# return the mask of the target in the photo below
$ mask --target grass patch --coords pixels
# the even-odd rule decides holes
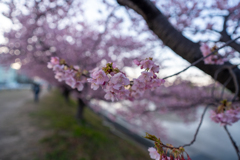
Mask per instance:
[[[86,108],[84,115],[86,122],[81,124],[75,119],[76,108],[77,104],[73,100],[68,103],[66,103],[62,96],[56,92],[47,96],[39,103],[39,110],[31,115],[37,118],[38,124],[45,129],[51,131],[51,133],[40,141],[43,143],[45,155],[43,160],[113,160],[143,160],[150,159],[148,154],[141,149],[137,146],[112,134],[108,128],[102,125],[102,120],[90,110]]]

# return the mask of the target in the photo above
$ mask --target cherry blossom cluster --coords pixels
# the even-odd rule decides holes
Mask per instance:
[[[239,106],[238,108],[233,108],[233,107],[230,102],[228,102],[225,100],[223,100],[221,105],[220,104],[216,110],[211,110],[210,113],[211,114],[210,116],[213,121],[217,123],[220,123],[222,125],[230,125],[236,122],[240,119],[240,110]]]
[[[106,93],[104,97],[105,97],[105,99],[114,101],[116,98],[116,100],[123,99],[128,99],[130,93],[128,89],[125,88],[129,85],[130,85],[130,81],[129,80],[126,76],[126,74],[122,72],[118,69],[114,63],[107,63],[106,66],[101,69],[97,68],[91,71],[90,78],[86,79],[91,83],[91,87],[93,90],[97,90],[101,85],[104,89],[104,90]]]
[[[220,65],[224,64],[225,61],[226,63],[227,59],[228,58],[223,57],[219,54],[218,53],[217,51],[216,53],[215,53],[212,55],[204,59],[204,63],[207,64],[213,64]],[[216,46],[215,46],[211,48],[205,43],[202,43],[200,49],[204,57],[207,56],[216,49],[217,49]]]
[[[74,89],[76,88],[78,91],[82,91],[84,86],[82,84],[86,82],[86,78],[82,76],[83,72],[81,72],[80,68],[77,66],[68,66],[65,62],[65,60],[61,59],[61,60],[57,57],[51,57],[51,59],[47,66],[48,68],[53,69],[54,73],[55,73],[55,77],[59,82],[63,81]]]
[[[149,139],[155,142],[155,147],[151,147],[148,149],[150,157],[155,160],[186,160],[183,155],[185,152],[187,156],[187,160],[191,160],[188,154],[186,153],[184,148],[182,147],[180,147],[176,148],[169,144],[165,145],[162,143],[160,139],[153,135],[146,133],[146,137],[145,138]],[[168,156],[168,155],[168,150],[170,154],[170,156]]]
[[[142,96],[145,91],[149,89],[154,89],[158,87],[165,82],[163,79],[159,79],[156,74],[159,72],[159,66],[154,63],[151,57],[141,61],[136,60],[132,61],[137,65],[141,67],[141,69],[145,69],[138,78],[131,81],[127,78],[125,73],[119,70],[114,63],[107,63],[105,67],[100,68],[96,68],[90,71],[90,78],[86,79],[82,78],[84,74],[81,71],[78,66],[68,66],[65,61],[66,60],[61,60],[57,57],[52,57],[50,62],[48,64],[48,68],[52,68],[55,73],[55,78],[59,81],[64,81],[73,88],[77,88],[80,92],[83,88],[83,84],[87,81],[91,83],[91,89],[96,90],[101,86],[106,93],[104,97],[108,100],[121,100],[126,99],[133,100]]]
[[[159,66],[155,64],[152,60],[152,58],[148,58],[146,59],[141,61],[135,60],[133,62],[142,69],[145,69],[145,71],[141,72],[141,74],[137,79],[133,79],[133,84],[131,88],[130,87],[131,94],[130,92],[130,97],[134,97],[137,98],[142,96],[144,92],[145,91],[149,89],[154,89],[158,87],[166,81],[163,79],[158,78],[156,74],[157,73],[159,72]]]
[[[111,101],[125,99],[133,100],[142,96],[143,96],[144,91],[148,89],[153,89],[160,86],[160,85],[164,83],[164,80],[157,78],[156,72],[157,74],[159,71],[159,66],[153,63],[152,58],[147,58],[147,59],[140,61],[136,60],[132,61],[137,65],[141,67],[141,69],[145,69],[137,79],[133,79],[133,81],[131,81],[127,78],[125,73],[119,70],[114,63],[107,63],[106,66],[101,69],[97,68],[92,71],[91,72],[90,76],[92,77],[87,80],[91,83],[91,88],[95,90],[97,90],[99,87],[101,85],[106,93],[105,98],[108,100],[113,100]]]

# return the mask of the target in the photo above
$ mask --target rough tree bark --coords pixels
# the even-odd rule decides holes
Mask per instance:
[[[145,20],[149,28],[162,40],[164,44],[174,51],[177,54],[188,61],[188,62],[192,63],[202,57],[202,55],[200,49],[200,45],[197,43],[195,43],[183,36],[181,32],[174,28],[167,19],[155,5],[149,0],[117,0],[117,2],[121,5],[128,7],[132,9],[142,16]],[[223,66],[215,65],[205,65],[204,62],[200,62],[195,66],[197,67],[206,73],[214,77],[215,72]],[[223,84],[227,79],[230,75],[227,70],[225,70],[219,74],[217,80],[218,81]],[[225,63],[225,65],[233,66],[233,70],[236,75],[239,84],[240,80],[240,70],[236,67],[229,63]],[[226,87],[233,92],[235,91],[235,87],[233,81],[226,86]],[[238,97],[240,97],[240,94],[238,94]]]

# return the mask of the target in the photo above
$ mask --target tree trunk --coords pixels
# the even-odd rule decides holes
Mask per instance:
[[[170,23],[167,19],[156,7],[150,0],[117,0],[117,2],[121,5],[123,5],[133,9],[143,17],[147,23],[150,29],[162,40],[164,44],[170,48],[177,54],[188,61],[188,62],[192,63],[202,57],[202,55],[200,49],[200,45],[197,43],[195,43],[183,36],[181,32],[177,31]],[[197,67],[206,73],[214,77],[215,72],[223,66],[217,65],[205,65],[204,62],[200,62],[195,66]],[[230,75],[227,70],[225,70],[218,75],[217,81],[218,81],[223,84],[228,78]],[[237,77],[238,83],[239,85],[240,79],[240,71],[237,67],[233,67],[233,71]],[[226,86],[226,87],[233,92],[235,91],[235,87],[233,81]],[[226,65],[233,66],[233,65],[229,63],[225,63]],[[238,95],[240,98],[240,93]]]
[[[65,99],[66,102],[69,102],[70,96],[70,91],[71,93],[70,89],[66,88],[68,87],[63,87],[63,95]]]
[[[85,104],[80,97],[79,99],[78,97],[78,105],[76,117],[79,121],[83,121],[84,119],[83,114],[85,106]]]

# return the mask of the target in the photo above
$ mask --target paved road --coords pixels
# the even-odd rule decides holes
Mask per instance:
[[[11,90],[9,91],[0,91],[0,160],[30,160],[35,159],[32,157],[36,157],[36,153],[38,152],[39,148],[37,144],[41,135],[39,135],[37,128],[32,125],[30,118],[29,113],[35,109],[33,101],[33,96],[30,90]]]

